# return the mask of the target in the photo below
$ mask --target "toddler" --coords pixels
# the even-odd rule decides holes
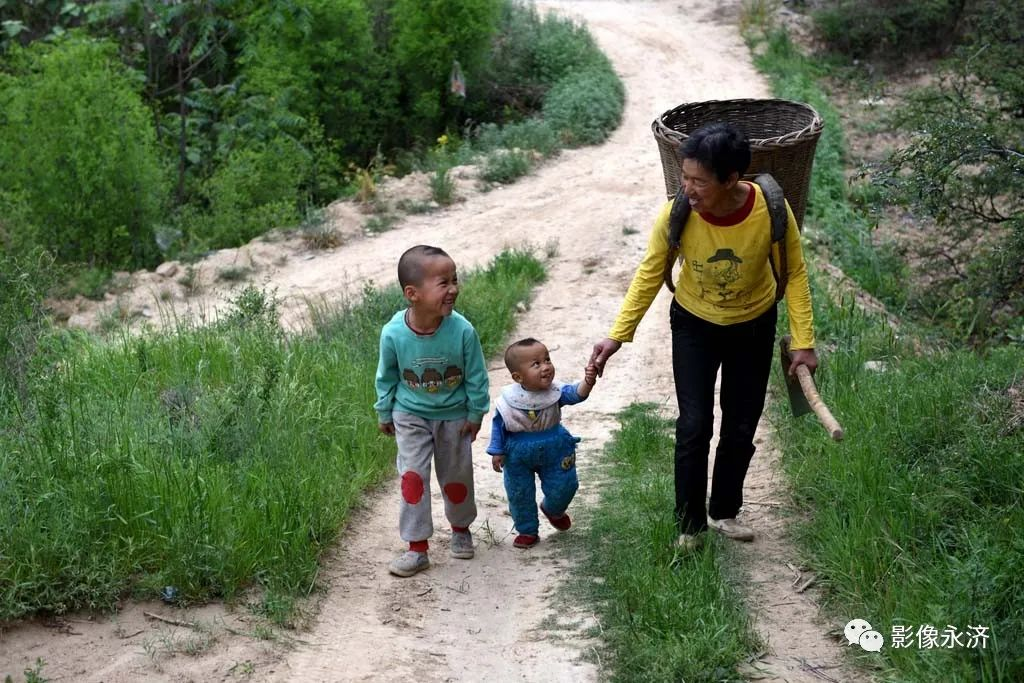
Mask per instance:
[[[568,530],[572,523],[566,511],[579,486],[575,463],[576,439],[561,425],[560,406],[579,403],[587,398],[596,382],[596,366],[587,365],[584,380],[575,384],[555,383],[555,370],[546,346],[532,337],[512,343],[505,352],[505,362],[515,383],[504,387],[496,404],[488,453],[492,455],[492,468],[503,473],[509,507],[518,535],[513,542],[515,548],[530,548],[539,542],[535,479],[539,478],[544,496],[539,509],[557,530]]]

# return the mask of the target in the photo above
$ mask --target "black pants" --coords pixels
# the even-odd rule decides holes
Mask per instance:
[[[679,411],[676,427],[675,462],[675,515],[681,533],[694,534],[707,528],[707,516],[718,519],[735,517],[741,508],[743,483],[754,451],[753,439],[764,405],[773,350],[777,312],[775,306],[754,320],[730,325],[719,325],[708,322],[683,309],[673,300],[670,311],[672,335],[673,371]],[[708,510],[705,505],[710,444],[713,430],[714,387],[719,366],[722,370],[720,401],[722,417]]]

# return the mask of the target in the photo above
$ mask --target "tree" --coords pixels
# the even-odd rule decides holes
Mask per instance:
[[[367,159],[398,123],[399,115],[395,104],[394,83],[387,73],[384,58],[375,50],[370,14],[363,0],[296,0],[290,12],[268,9],[257,12],[247,20],[246,43],[242,60],[242,94],[263,97],[272,107],[282,109],[309,122],[318,122],[326,138],[337,143],[341,153],[350,158]]]
[[[498,0],[395,0],[391,8],[391,50],[395,68],[402,78],[403,96],[407,114],[407,126],[415,137],[430,138],[456,121],[461,102],[460,98],[450,96],[448,89],[449,75],[456,60],[467,73],[474,73],[484,60],[497,27],[500,6]]]
[[[978,341],[1011,338],[1024,339],[1024,206],[1024,86],[1020,79],[1024,58],[1019,47],[1024,31],[1024,17],[1012,0],[986,0],[970,4],[962,40],[937,85],[914,94],[897,118],[897,124],[910,134],[911,141],[893,155],[877,179],[890,191],[890,197],[912,207],[935,225],[915,248],[915,262],[920,281],[926,283],[914,299],[931,314],[961,333]]]
[[[152,231],[164,208],[167,187],[150,115],[138,92],[139,77],[121,64],[114,44],[74,34],[51,43],[38,42],[27,48],[13,48],[10,58],[11,74],[0,75],[0,199],[5,199],[4,214],[20,217],[19,224],[8,226],[13,242],[26,246],[37,245],[50,250],[62,261],[114,267],[127,267],[152,261],[157,256]],[[15,211],[8,213],[8,201],[16,202]]]

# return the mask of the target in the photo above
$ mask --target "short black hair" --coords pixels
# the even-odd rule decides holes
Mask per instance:
[[[544,345],[537,338],[527,337],[514,342],[507,347],[504,356],[504,361],[507,368],[510,372],[514,372],[518,369],[515,366],[517,359],[517,350],[536,345]]]
[[[418,286],[422,284],[424,276],[423,262],[427,258],[441,256],[451,258],[442,248],[426,245],[417,245],[406,250],[399,259],[398,266],[398,278],[400,286],[404,289],[408,285]]]
[[[692,159],[715,174],[719,182],[725,182],[735,171],[741,178],[750,166],[751,152],[749,140],[743,132],[731,124],[719,122],[705,125],[695,131],[679,145],[679,154],[682,159]]]

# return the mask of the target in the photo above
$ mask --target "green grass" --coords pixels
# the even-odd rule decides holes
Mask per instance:
[[[455,190],[455,182],[451,174],[451,169],[445,166],[440,166],[434,170],[430,177],[431,196],[435,202],[442,206],[447,206],[453,203],[456,199]]]
[[[364,491],[382,480],[393,467],[394,443],[377,433],[372,382],[380,327],[404,302],[397,287],[366,291],[361,302],[317,315],[315,332],[286,338],[278,327],[275,301],[250,287],[234,303],[233,312],[217,324],[137,337],[125,335],[112,345],[82,334],[54,331],[43,338],[17,395],[8,383],[0,383],[0,621],[38,612],[62,612],[77,608],[110,608],[124,595],[155,597],[163,586],[176,586],[186,604],[214,597],[232,599],[253,583],[266,588],[263,609],[279,621],[287,620],[294,598],[308,593],[315,584],[321,551],[334,538]],[[487,353],[495,354],[512,324],[515,307],[544,276],[543,266],[528,253],[504,252],[486,270],[467,273],[458,309],[477,325]]]
[[[895,310],[901,310],[905,304],[906,266],[892,247],[873,245],[871,233],[872,226],[865,214],[855,211],[849,202],[845,168],[846,155],[842,123],[838,111],[832,106],[820,81],[826,74],[826,66],[802,54],[783,31],[776,31],[759,38],[747,37],[752,46],[764,49],[755,50],[755,64],[770,80],[774,96],[807,103],[814,107],[823,118],[824,128],[816,149],[805,223],[828,250],[831,258],[865,289]]]
[[[883,681],[1012,681],[1024,679],[1024,594],[1018,578],[1024,569],[1024,543],[1019,532],[1024,524],[1024,407],[1019,397],[1024,391],[1024,348],[1008,346],[980,354],[941,346],[923,355],[919,337],[935,335],[922,323],[904,323],[898,336],[879,318],[863,313],[852,300],[830,302],[810,256],[816,331],[824,364],[817,376],[820,391],[847,432],[844,442],[832,443],[811,416],[793,421],[784,400],[776,402],[772,420],[798,515],[796,531],[804,562],[815,571],[824,590],[826,612],[838,627],[855,618],[867,619],[886,639],[880,654],[849,650],[859,664]],[[872,247],[866,219],[852,208],[845,191],[843,143],[839,119],[818,83],[825,70],[800,54],[783,34],[772,34],[756,63],[770,76],[776,96],[810,102],[825,118],[826,128],[817,150],[807,224],[823,235],[830,256],[863,287],[897,309],[903,306],[904,265],[888,250]],[[893,627],[916,629],[927,626],[964,632],[973,626],[987,626],[991,636],[985,649],[954,646],[950,648],[892,647]],[[884,372],[865,369],[868,360],[884,362]],[[781,379],[776,376],[773,384],[782,392]]]
[[[673,423],[659,417],[652,405],[633,405],[621,415],[622,426],[607,449],[600,499],[596,506],[585,513],[580,528],[586,532],[577,543],[582,558],[572,590],[583,593],[582,600],[592,603],[600,624],[600,637],[605,650],[600,655],[611,680],[637,682],[689,682],[738,680],[737,665],[758,650],[759,645],[734,582],[728,578],[732,561],[725,543],[710,535],[703,549],[688,555],[680,555],[673,546],[677,533],[673,519]]]
[[[860,653],[860,664],[882,670],[885,680],[1006,681],[1024,679],[1024,592],[1018,579],[1024,569],[1024,487],[1024,403],[1024,349],[1007,347],[982,356],[954,349],[920,357],[882,323],[848,305],[823,304],[818,312],[819,326],[836,349],[826,353],[818,385],[848,435],[842,443],[831,443],[812,415],[795,422],[783,400],[773,418],[796,505],[803,513],[797,534],[806,559],[826,589],[827,608],[838,625],[854,618],[866,618],[887,640],[881,654]],[[991,628],[988,649],[894,649],[889,644],[894,625],[917,627],[931,624],[940,631],[951,625],[962,631],[977,624]],[[866,370],[867,360],[883,360],[885,372]]]

